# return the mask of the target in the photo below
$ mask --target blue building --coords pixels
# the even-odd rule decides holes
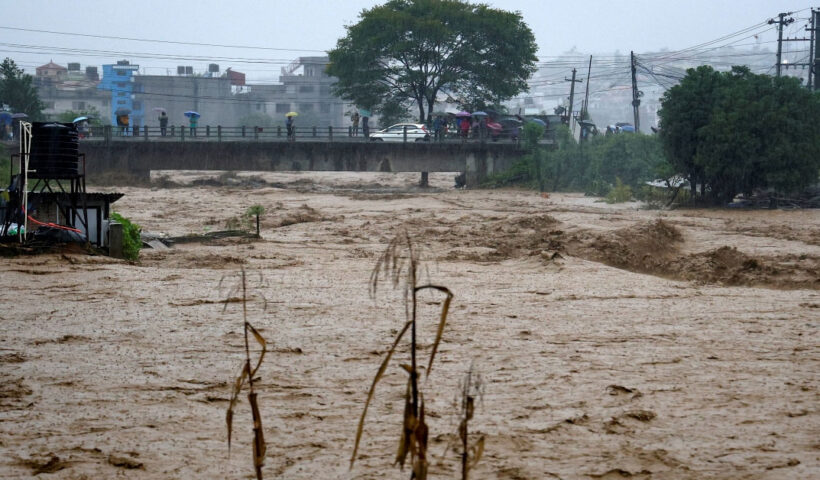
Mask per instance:
[[[140,87],[135,82],[134,73],[139,70],[139,65],[131,65],[129,61],[123,60],[115,64],[103,65],[103,77],[96,88],[103,90],[109,90],[111,94],[110,111],[110,120],[112,125],[116,125],[116,112],[120,109],[130,110],[130,127],[135,128],[145,125],[142,101],[134,100],[134,94],[139,93]]]

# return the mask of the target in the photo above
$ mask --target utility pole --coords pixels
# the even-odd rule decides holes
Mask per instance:
[[[589,84],[591,73],[592,55],[590,55],[587,78],[586,80],[585,97],[584,101],[581,115],[582,119],[586,119],[589,115],[588,114],[588,108],[589,88]]]
[[[632,89],[632,100],[634,123],[636,133],[640,131],[639,107],[641,102],[640,99],[640,93],[637,86],[636,71],[636,61],[634,51],[631,51],[631,67]]]
[[[571,86],[569,102],[568,123],[571,129],[574,133],[574,125],[572,122],[573,118],[572,117],[574,98],[574,90],[576,81],[579,83],[583,80],[576,80],[576,70],[577,69],[573,68],[572,73],[572,79],[565,78],[565,81],[571,81]]]
[[[809,71],[809,87],[812,87],[811,79],[813,73],[813,89],[817,92],[818,88],[820,73],[820,36],[817,35],[818,27],[818,22],[820,22],[820,9],[812,9],[811,37],[810,58],[809,62],[812,64]]]
[[[783,32],[783,27],[794,22],[794,18],[786,18],[794,12],[790,12],[786,13],[779,13],[777,21],[773,18],[768,20],[768,24],[778,24],[778,42],[777,53],[776,74],[777,78],[781,76],[782,50],[782,44],[783,40],[782,36]]]

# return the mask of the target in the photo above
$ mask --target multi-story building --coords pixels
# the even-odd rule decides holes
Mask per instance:
[[[110,92],[110,107],[107,112],[100,112],[104,115],[107,115],[111,124],[116,124],[117,111],[127,111],[130,117],[130,126],[138,127],[144,124],[144,111],[142,103],[134,98],[134,84],[135,72],[139,70],[139,65],[131,65],[128,60],[122,60],[114,64],[103,65],[103,78],[96,88]]]
[[[43,113],[48,117],[53,117],[65,111],[87,111],[95,109],[103,114],[109,110],[111,98],[107,93],[97,90],[99,79],[96,67],[87,67],[84,74],[80,69],[80,64],[69,64],[69,69],[51,62],[36,69],[34,81],[39,96],[45,107]]]
[[[200,114],[200,125],[235,127],[252,114],[261,113],[284,123],[286,112],[295,111],[299,113],[298,124],[304,127],[316,126],[321,128],[344,126],[344,113],[349,105],[330,92],[335,79],[325,74],[328,57],[301,57],[282,70],[279,84],[247,84],[243,73],[229,69],[220,74],[218,65],[210,64],[207,72],[195,72],[191,66],[179,66],[176,75],[140,75],[138,66],[124,60],[103,66],[103,78],[99,80],[96,67],[87,67],[83,75],[78,64],[70,64],[68,69],[53,62],[38,68],[37,84],[41,98],[47,105],[45,113],[52,116],[68,110],[78,111],[97,108],[105,123],[115,124],[117,110],[128,109],[131,127],[158,127],[158,111],[165,110],[172,125],[187,125],[188,120],[183,113],[194,110]]]
[[[296,111],[299,115],[297,122],[304,127],[314,126],[321,127],[333,126],[339,127],[344,125],[344,113],[351,106],[332,93],[331,88],[337,79],[326,74],[326,68],[329,62],[328,57],[301,57],[282,69],[278,84],[270,85],[250,85],[250,90],[247,94],[248,113],[261,113],[269,115],[284,122],[286,112]]]
[[[195,73],[192,67],[179,67],[176,75],[139,75],[134,77],[134,101],[139,101],[145,113],[144,124],[155,127],[159,125],[158,117],[160,109],[166,111],[171,125],[187,125],[189,119],[183,114],[188,111],[194,111],[200,114],[200,125],[225,126],[236,126],[247,108],[245,100],[237,94],[238,72],[228,72],[220,76],[217,65],[211,64],[209,72]]]

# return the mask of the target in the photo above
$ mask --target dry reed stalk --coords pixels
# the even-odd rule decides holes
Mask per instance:
[[[381,279],[390,281],[395,289],[402,285],[405,305],[405,313],[408,319],[396,337],[371,384],[356,433],[354,449],[350,461],[350,469],[354,464],[363,431],[365,417],[370,403],[374,395],[376,385],[383,376],[397,346],[407,331],[411,331],[410,349],[411,357],[411,365],[401,364],[409,376],[405,396],[405,405],[401,436],[395,462],[403,468],[409,453],[411,457],[412,469],[411,479],[425,480],[427,475],[427,462],[428,428],[425,421],[423,397],[418,387],[417,349],[417,296],[420,291],[429,289],[441,292],[446,295],[441,311],[435,339],[427,365],[426,376],[429,377],[446,322],[453,294],[447,287],[432,284],[418,285],[418,272],[420,264],[419,250],[415,249],[408,233],[404,232],[393,239],[377,262],[370,279],[370,296],[375,296]]]
[[[246,358],[240,375],[235,379],[234,386],[226,415],[228,449],[230,453],[234,408],[238,401],[238,397],[247,379],[249,393],[248,398],[252,414],[254,438],[253,449],[253,461],[257,480],[263,480],[262,471],[266,450],[266,446],[263,434],[262,423],[257,401],[257,395],[254,391],[254,377],[262,363],[266,352],[266,341],[261,335],[247,320],[247,284],[245,270],[241,269],[241,278],[242,300],[244,328],[244,341]],[[249,340],[248,335],[249,331],[262,349],[255,367],[251,367]]]
[[[473,445],[469,445],[469,421],[474,417],[475,402],[476,398],[483,396],[483,386],[480,375],[474,373],[474,367],[471,365],[462,384],[460,408],[460,421],[458,429],[459,437],[461,441],[461,462],[462,480],[468,480],[470,470],[472,470],[481,458],[483,454],[485,437],[481,436]]]

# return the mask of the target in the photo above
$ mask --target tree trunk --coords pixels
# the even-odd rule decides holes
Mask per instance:
[[[432,118],[433,110],[435,103],[435,92],[432,98],[428,99],[427,120],[430,124],[432,122]]]
[[[424,98],[422,97],[417,99],[417,103],[419,111],[419,122],[421,123],[425,123],[425,113],[424,102]]]

